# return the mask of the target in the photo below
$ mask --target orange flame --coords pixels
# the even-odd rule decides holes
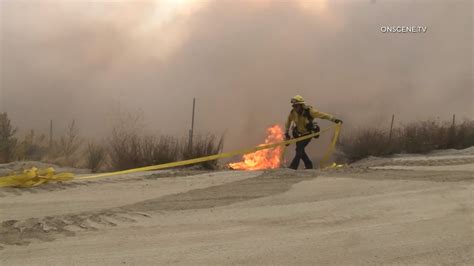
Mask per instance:
[[[279,146],[273,149],[267,149],[258,151],[254,153],[243,155],[243,162],[233,163],[228,164],[232,169],[245,170],[251,170],[272,169],[279,168],[281,164],[283,151],[283,147]],[[284,136],[282,128],[278,125],[275,125],[267,129],[267,137],[264,144],[258,146],[270,144],[282,141]]]

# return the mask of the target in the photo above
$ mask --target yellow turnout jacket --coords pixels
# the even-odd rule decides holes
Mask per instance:
[[[287,121],[285,125],[285,132],[289,132],[289,130],[292,124],[293,123],[299,133],[303,135],[306,134],[310,133],[306,127],[306,125],[310,122],[308,118],[308,117],[305,116],[305,111],[302,112],[302,114],[298,114],[294,109],[292,109],[288,117]],[[312,118],[317,118],[329,120],[333,122],[335,118],[331,115],[323,112],[321,112],[311,106],[305,105],[303,109],[308,110]]]

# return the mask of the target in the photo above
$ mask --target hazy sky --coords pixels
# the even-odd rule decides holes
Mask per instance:
[[[459,117],[473,118],[473,29],[472,24],[473,4],[470,0],[422,1],[363,0],[359,1],[261,0],[232,1],[226,0],[84,1],[80,0],[0,0],[1,16],[0,111],[7,111],[19,129],[35,128],[46,133],[51,118],[59,128],[74,118],[84,134],[90,136],[102,136],[109,130],[119,111],[140,114],[149,131],[184,136],[189,128],[192,98],[197,97],[196,128],[198,132],[227,133],[227,149],[251,145],[261,140],[268,126],[276,123],[283,124],[290,109],[289,99],[296,94],[303,95],[312,106],[340,117],[349,128],[370,125],[389,126],[391,114],[395,114],[398,121],[433,118],[449,119],[454,112]],[[428,27],[425,34],[404,33],[392,34],[381,33],[380,27],[394,25]]]

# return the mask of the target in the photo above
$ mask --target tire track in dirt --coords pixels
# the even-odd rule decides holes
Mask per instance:
[[[94,231],[104,227],[116,226],[123,223],[133,223],[137,221],[133,217],[149,217],[155,213],[163,211],[176,211],[217,207],[258,198],[270,196],[288,191],[294,184],[317,177],[317,171],[302,171],[281,170],[266,172],[259,176],[229,183],[160,197],[114,208],[63,215],[51,216],[40,218],[31,218],[24,220],[11,220],[3,221],[0,225],[0,250],[3,245],[27,245],[34,241],[53,241],[59,237],[72,236],[81,231]]]

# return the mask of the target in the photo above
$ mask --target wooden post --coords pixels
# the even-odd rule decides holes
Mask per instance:
[[[390,129],[389,136],[389,142],[391,142],[392,136],[393,127],[394,121],[394,113],[392,116]]]
[[[49,140],[49,148],[52,149],[53,143],[53,120],[50,120],[50,125]]]
[[[192,116],[191,127],[190,131],[189,132],[189,148],[191,152],[193,145],[193,143],[194,127],[195,109],[195,98],[193,98]]]
[[[455,126],[455,114],[453,114],[452,123],[452,124],[449,130],[448,139],[447,147],[445,148],[455,148],[456,145],[455,144],[456,131]]]

